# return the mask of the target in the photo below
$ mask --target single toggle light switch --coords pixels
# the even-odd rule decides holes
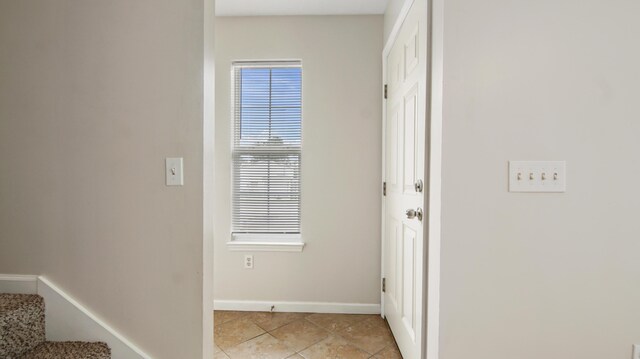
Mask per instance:
[[[509,192],[566,192],[566,161],[509,161]]]
[[[183,158],[166,158],[166,186],[184,186],[183,175]]]

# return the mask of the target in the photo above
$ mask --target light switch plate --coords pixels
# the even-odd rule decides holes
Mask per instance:
[[[509,161],[509,192],[566,192],[566,161]]]
[[[183,174],[183,158],[166,158],[166,186],[180,186],[184,185]]]
[[[633,347],[633,352],[632,359],[640,359],[640,344],[634,344]]]

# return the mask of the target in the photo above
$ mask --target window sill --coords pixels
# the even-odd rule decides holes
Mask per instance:
[[[277,233],[232,233],[232,240],[227,243],[227,246],[230,251],[260,251],[283,252],[302,252],[305,245],[299,233],[275,234]]]
[[[305,245],[305,243],[301,242],[290,242],[258,241],[247,241],[233,240],[228,242],[227,243],[227,248],[231,251],[256,251],[279,252],[302,252]]]

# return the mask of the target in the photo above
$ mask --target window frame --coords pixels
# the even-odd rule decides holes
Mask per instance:
[[[285,60],[244,60],[232,61],[230,74],[231,92],[230,101],[231,137],[231,209],[230,224],[231,238],[227,245],[228,249],[232,251],[269,251],[302,252],[305,245],[302,239],[302,167],[303,129],[304,87],[303,64],[301,59],[289,59]],[[243,67],[259,67],[271,69],[281,67],[299,67],[301,72],[300,85],[300,134],[299,157],[299,173],[298,178],[300,189],[300,200],[298,209],[299,233],[250,233],[234,232],[234,216],[235,166],[233,158],[237,151],[235,138],[237,129],[236,106],[236,89],[238,85],[236,81],[236,70]]]

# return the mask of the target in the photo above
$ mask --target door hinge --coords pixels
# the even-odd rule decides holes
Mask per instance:
[[[382,291],[383,293],[386,292],[386,278],[382,278]]]
[[[384,99],[387,99],[388,97],[388,86],[386,83],[384,86]]]
[[[383,182],[383,196],[386,196],[386,191],[387,193],[386,188],[386,182]]]

